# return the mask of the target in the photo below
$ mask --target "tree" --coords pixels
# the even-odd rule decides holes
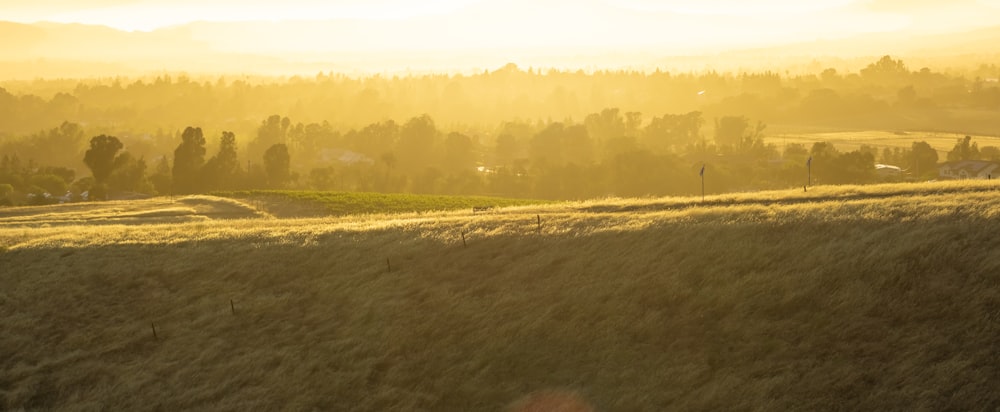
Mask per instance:
[[[143,157],[136,159],[127,152],[123,152],[115,159],[115,169],[109,178],[108,183],[110,189],[133,192],[150,193],[154,192],[152,185],[146,175],[147,165]]]
[[[428,114],[412,118],[400,129],[398,149],[400,168],[411,173],[417,172],[433,162],[432,156],[437,130],[433,120]]]
[[[475,164],[475,160],[473,154],[473,143],[470,137],[460,133],[454,132],[448,134],[444,142],[445,155],[444,160],[444,169],[451,172],[464,171],[471,171]]]
[[[204,146],[206,142],[202,132],[201,128],[187,127],[182,134],[182,141],[174,151],[173,182],[174,192],[179,194],[196,193],[203,187],[201,174],[206,150]]]
[[[550,124],[544,129],[535,134],[530,140],[529,149],[529,154],[532,162],[535,167],[546,165],[551,166],[561,166],[564,162],[562,141],[565,128],[563,123],[556,122]]]
[[[281,188],[285,186],[291,177],[290,168],[290,156],[286,144],[275,144],[266,150],[263,156],[263,160],[269,186],[273,188]]]
[[[714,138],[717,144],[721,146],[737,146],[741,144],[744,134],[749,127],[749,119],[743,116],[727,116],[715,120],[715,127]]]
[[[313,189],[322,190],[332,190],[335,188],[336,170],[332,167],[313,168],[309,174],[309,184]]]
[[[625,126],[626,134],[629,136],[637,137],[642,124],[642,112],[625,112]]]
[[[256,139],[252,141],[249,147],[250,156],[255,157],[261,155],[265,149],[280,143],[286,143],[286,139],[291,122],[289,118],[276,115],[271,115],[261,123],[258,129]]]
[[[60,126],[45,132],[41,132],[31,137],[27,152],[28,158],[45,159],[49,164],[62,165],[75,165],[79,158],[82,147],[85,143],[84,131],[80,125],[64,121]]]
[[[67,190],[68,185],[61,177],[51,174],[38,174],[31,177],[29,181],[31,185],[36,186],[42,189],[46,192],[53,195],[60,196],[64,194]]]
[[[229,189],[235,187],[238,173],[240,172],[239,165],[235,134],[224,130],[220,139],[219,152],[205,163],[204,172],[207,184],[210,189]]]
[[[8,197],[14,192],[14,188],[11,184],[3,183],[0,186],[0,205],[11,205],[11,202]]]
[[[148,177],[151,183],[155,192],[161,194],[173,193],[172,186],[172,177],[169,159],[165,156],[162,156],[156,163],[153,173]]]
[[[873,182],[875,178],[874,155],[870,152],[866,152],[859,150],[841,154],[836,165],[839,173],[831,183],[864,184]]]
[[[681,115],[666,114],[661,117],[654,117],[643,131],[644,144],[654,151],[663,153],[669,151],[669,149],[697,143],[701,134],[702,121],[701,112],[696,111]]]
[[[809,156],[813,181],[818,184],[829,183],[833,183],[834,167],[837,160],[840,156],[840,152],[831,144],[827,142],[815,142],[812,146],[809,152]]]
[[[948,161],[976,160],[980,159],[980,154],[978,144],[971,141],[971,136],[966,136],[963,138],[958,139],[952,150],[948,152],[947,157]]]
[[[85,154],[84,161],[92,173],[95,183],[91,191],[91,199],[107,199],[107,189],[106,182],[114,170],[116,155],[124,146],[117,137],[104,135],[100,135],[92,138],[90,142],[90,147]]]
[[[496,164],[503,166],[509,166],[515,159],[519,150],[516,139],[512,134],[504,133],[497,137],[494,151]]]
[[[860,70],[861,77],[870,80],[881,83],[893,80],[899,80],[904,79],[910,73],[902,60],[894,60],[891,56],[887,55],[881,58],[877,61]]]
[[[117,137],[104,135],[100,135],[92,138],[90,142],[90,148],[86,151],[84,159],[85,163],[91,171],[97,183],[102,183],[109,177],[113,170],[114,166],[114,161],[117,154],[124,146]]]
[[[598,113],[593,113],[585,117],[584,124],[587,129],[589,135],[599,143],[602,143],[607,140],[624,136],[626,135],[626,123],[618,108],[607,108]]]
[[[1000,149],[996,146],[985,146],[980,148],[980,155],[981,159],[985,160],[996,161],[1000,160]]]
[[[911,148],[911,161],[910,166],[911,172],[915,178],[920,179],[926,177],[931,177],[937,174],[936,166],[939,158],[938,152],[925,141],[913,142]]]
[[[76,174],[75,170],[69,168],[63,167],[54,167],[50,166],[39,169],[39,174],[50,174],[55,175],[61,178],[68,185],[75,181]]]
[[[857,150],[852,152],[841,153],[828,142],[816,142],[810,152],[812,159],[813,175],[816,182],[824,184],[861,184],[873,182],[875,177],[874,156],[870,151]]]

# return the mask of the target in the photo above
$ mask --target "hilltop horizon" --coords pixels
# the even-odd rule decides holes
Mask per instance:
[[[725,0],[693,3],[611,2],[597,0],[569,3],[559,1],[543,3],[441,0],[417,8],[394,0],[361,3],[352,1],[319,4],[296,0],[278,6],[256,1],[238,6],[219,0],[201,3],[115,0],[68,2],[49,0],[33,5],[8,5],[0,25],[0,79],[134,75],[167,71],[209,74],[298,75],[332,71],[351,74],[466,73],[495,69],[511,62],[521,67],[570,70],[612,70],[667,71],[734,70],[815,71],[818,63],[844,71],[859,69],[874,57],[893,55],[922,66],[952,67],[983,63],[997,56],[993,46],[1000,40],[1000,2],[967,0],[946,5],[917,2],[831,0],[803,5],[773,0],[748,6]]]

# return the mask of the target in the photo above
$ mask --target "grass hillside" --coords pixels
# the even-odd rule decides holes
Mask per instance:
[[[708,198],[620,199],[503,208],[483,215],[466,210],[406,215],[302,219],[207,220],[148,225],[95,225],[91,222],[44,227],[0,226],[0,410],[26,410],[534,410],[532,395],[542,393],[550,405],[574,402],[582,410],[620,411],[647,410],[996,410],[1000,405],[1000,235],[1000,193],[994,182],[823,188]]]

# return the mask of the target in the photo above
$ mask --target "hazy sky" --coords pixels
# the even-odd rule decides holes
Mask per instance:
[[[0,0],[0,19],[23,22],[49,21],[100,24],[126,30],[150,30],[196,21],[369,20],[400,22],[400,30],[375,34],[382,43],[398,42],[400,48],[429,43],[438,48],[554,46],[604,46],[627,45],[639,47],[669,43],[683,43],[692,46],[750,46],[822,38],[840,38],[860,33],[907,30],[926,32],[961,31],[1000,23],[1000,0],[696,0],[674,1],[628,0],[283,0]]]

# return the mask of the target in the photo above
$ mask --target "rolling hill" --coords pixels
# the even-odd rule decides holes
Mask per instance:
[[[191,220],[186,222],[33,224],[23,222],[0,225],[0,349],[0,409],[48,410],[530,410],[532,393],[585,410],[992,410],[1000,407],[995,385],[1000,379],[1000,254],[1000,193],[994,181],[828,188],[697,198],[611,199],[502,208],[485,213],[460,211],[297,219],[252,218]],[[50,223],[62,211],[53,206],[44,213]]]

